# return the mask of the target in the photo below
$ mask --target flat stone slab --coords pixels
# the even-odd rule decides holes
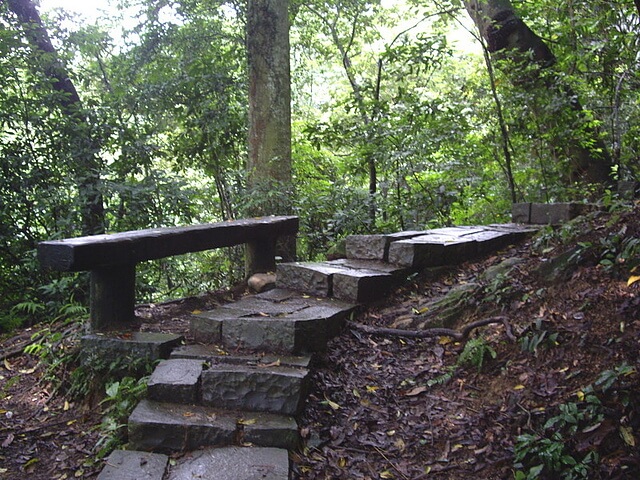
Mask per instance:
[[[243,412],[235,410],[224,410],[203,406],[186,405],[156,402],[148,400],[142,400],[129,418],[129,447],[136,450],[165,452],[188,451],[208,446],[226,446],[248,442],[261,447],[273,447],[293,449],[299,445],[300,441],[297,423],[293,417],[271,413]]]
[[[250,316],[227,320],[223,323],[222,342],[226,348],[246,348],[272,352],[276,351],[294,354],[305,354],[326,351],[327,342],[341,331],[344,325],[347,315],[353,308],[346,310],[323,305],[318,305],[281,317]]]
[[[146,359],[150,361],[169,358],[171,351],[184,341],[184,337],[180,335],[149,332],[136,332],[124,334],[119,334],[115,333],[93,334],[82,336],[81,343],[83,361],[88,362],[97,357],[104,361],[110,362],[126,358],[135,359]]]
[[[177,359],[181,358],[188,359],[206,361],[213,364],[223,363],[232,364],[239,364],[258,366],[279,365],[303,368],[308,368],[311,361],[311,356],[276,355],[272,354],[260,354],[240,355],[228,353],[219,346],[211,345],[194,344],[179,347],[172,352],[171,359]]]
[[[254,448],[228,447],[226,448],[208,449],[192,452],[177,461],[176,465],[171,467],[167,480],[185,480],[204,479],[227,480],[289,480],[289,462],[287,450],[274,448]]]
[[[167,455],[146,452],[123,450],[114,450],[106,460],[105,466],[97,478],[97,480],[162,480],[168,463],[168,459]]]
[[[236,422],[234,417],[221,415],[217,412],[201,406],[161,403],[148,400],[142,400],[130,415],[128,422],[129,444],[131,448],[136,450],[164,452],[193,450],[203,446],[226,445],[233,445],[236,432]]]
[[[328,340],[340,332],[348,315],[355,309],[356,305],[333,299],[324,299],[300,294],[281,289],[276,289],[264,294],[246,297],[237,303],[193,316],[191,323],[191,332],[198,342],[214,343],[218,342],[228,349],[246,348],[256,350],[297,355],[325,351]]]
[[[199,400],[199,393],[200,379],[203,369],[203,361],[191,359],[171,359],[161,361],[154,370],[147,384],[147,395],[151,400],[162,401],[170,401],[176,403],[197,403]]]
[[[278,413],[286,415],[294,415],[300,412],[305,400],[309,386],[308,376],[309,370],[289,367],[250,367],[238,365],[221,365],[213,366],[202,373],[202,404],[216,408]]]

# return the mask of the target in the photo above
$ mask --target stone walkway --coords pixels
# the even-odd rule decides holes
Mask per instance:
[[[342,331],[348,317],[361,305],[381,300],[413,272],[429,267],[463,262],[514,243],[537,228],[507,224],[482,227],[455,227],[384,235],[352,236],[346,240],[347,259],[327,262],[279,264],[275,289],[193,316],[190,330],[198,344],[178,346],[158,366],[149,380],[147,398],[139,404],[129,418],[129,450],[112,452],[98,480],[268,479],[287,480],[290,474],[288,452],[301,446],[296,418],[303,410],[309,388],[309,375],[312,355],[326,351],[328,341]],[[169,454],[184,453],[177,460],[169,462]]]

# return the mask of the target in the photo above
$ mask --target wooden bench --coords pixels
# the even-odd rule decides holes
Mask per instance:
[[[299,227],[298,216],[276,216],[182,227],[150,229],[42,242],[38,245],[38,259],[43,267],[61,271],[90,271],[90,317],[92,329],[98,331],[123,325],[134,319],[135,293],[135,267],[140,262],[205,250],[246,244],[245,272],[247,276],[260,272],[276,271],[276,242],[279,237],[296,235]]]

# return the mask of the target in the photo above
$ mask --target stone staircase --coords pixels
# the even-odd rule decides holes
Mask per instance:
[[[129,450],[113,451],[98,479],[107,480],[259,479],[285,480],[290,477],[288,452],[301,446],[296,417],[303,410],[309,386],[309,374],[313,355],[325,351],[329,340],[341,332],[348,317],[361,305],[381,300],[411,273],[425,268],[463,262],[516,242],[537,228],[523,225],[507,224],[482,227],[455,227],[384,235],[352,236],[346,240],[347,258],[335,261],[279,264],[276,288],[264,293],[245,297],[234,303],[192,316],[190,329],[197,344],[177,346],[157,367],[149,380],[147,398],[136,407],[129,419]],[[178,458],[169,462],[171,453],[181,453]]]

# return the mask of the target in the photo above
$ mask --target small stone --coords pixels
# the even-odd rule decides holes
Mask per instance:
[[[247,283],[249,287],[253,292],[257,293],[261,293],[275,288],[276,280],[276,275],[273,273],[256,273],[249,278]]]

